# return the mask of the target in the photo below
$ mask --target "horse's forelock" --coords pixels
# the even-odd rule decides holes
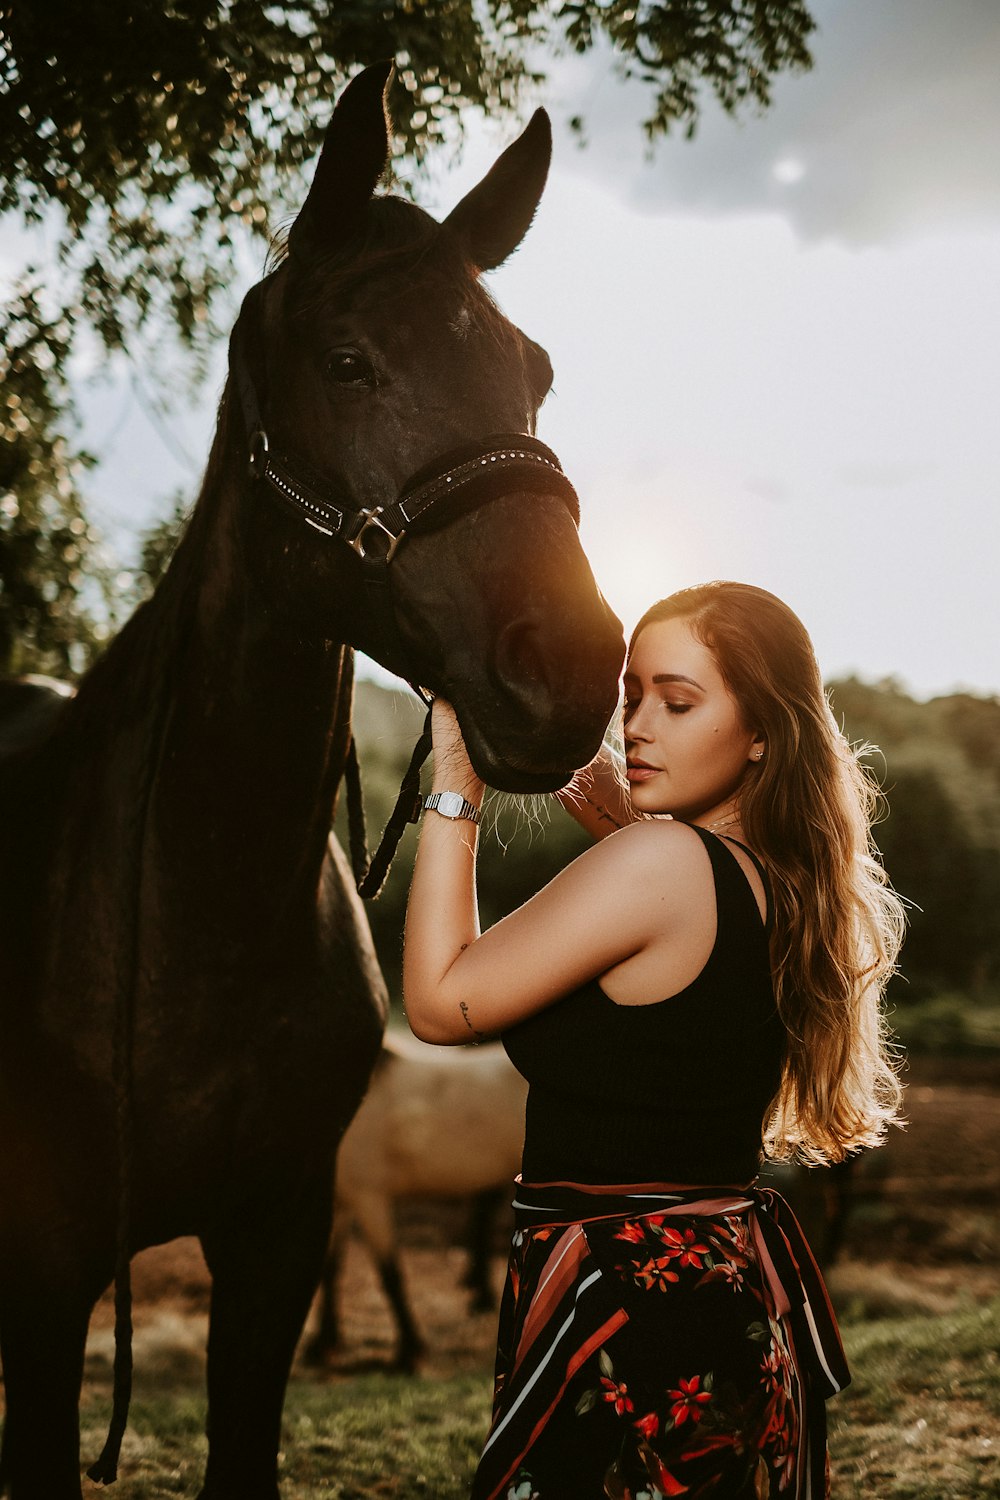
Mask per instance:
[[[289,251],[287,229],[273,240],[268,265],[285,266],[290,274],[289,292],[292,315],[313,313],[332,303],[342,303],[357,286],[382,275],[419,269],[431,260],[438,261],[439,225],[429,214],[407,200],[386,196],[373,199],[351,234],[327,250],[322,244],[313,245],[307,257]]]

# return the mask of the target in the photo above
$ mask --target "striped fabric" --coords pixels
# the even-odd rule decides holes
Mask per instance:
[[[798,1377],[798,1449],[789,1500],[821,1500],[827,1495],[825,1400],[849,1384],[850,1376],[831,1304],[820,1272],[792,1210],[782,1196],[770,1189],[659,1184],[595,1186],[561,1182],[528,1184],[516,1182],[514,1252],[501,1307],[493,1420],[472,1489],[472,1500],[505,1500],[508,1486],[578,1370],[629,1318],[589,1249],[586,1226],[613,1219],[641,1222],[647,1216],[744,1220],[749,1230],[760,1267],[767,1313],[781,1323]],[[535,1253],[527,1260],[516,1253],[530,1235]],[[525,1279],[519,1284],[519,1265],[524,1267]]]

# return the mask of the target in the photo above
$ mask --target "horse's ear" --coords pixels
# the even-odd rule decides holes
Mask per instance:
[[[307,198],[287,236],[292,256],[307,256],[313,251],[329,250],[348,237],[383,173],[388,162],[390,125],[385,100],[394,67],[390,60],[367,67],[350,81],[335,107]]]
[[[505,150],[485,177],[456,205],[443,224],[443,229],[462,238],[472,261],[481,270],[493,269],[501,264],[520,243],[529,228],[545,185],[551,156],[552,137],[549,117],[543,109],[538,109],[519,138]]]

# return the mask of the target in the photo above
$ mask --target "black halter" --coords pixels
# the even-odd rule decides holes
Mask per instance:
[[[385,569],[407,536],[434,530],[494,498],[519,490],[543,492],[563,500],[578,525],[579,501],[554,452],[529,433],[492,434],[446,452],[408,478],[394,503],[369,508],[357,506],[345,490],[300,460],[273,452],[264,426],[255,389],[243,351],[239,320],[231,338],[230,367],[238,389],[249,447],[249,472],[253,478],[264,481],[312,527],[325,536],[343,540],[367,565]]]
[[[541,493],[561,499],[579,525],[578,497],[554,452],[529,433],[493,434],[449,450],[410,476],[395,501],[383,506],[359,507],[346,490],[299,459],[273,452],[264,426],[256,391],[244,352],[244,337],[238,319],[230,340],[230,370],[239,395],[249,451],[249,474],[290,506],[310,526],[325,537],[343,542],[362,560],[368,585],[384,590],[373,613],[391,656],[402,657],[392,606],[389,565],[406,537],[435,530],[498,497],[518,491]],[[378,895],[406,824],[419,816],[419,771],[431,748],[429,695],[411,679],[410,685],[428,706],[427,718],[376,854],[369,860],[356,744],[352,733],[346,771],[352,865],[359,894],[368,899]]]

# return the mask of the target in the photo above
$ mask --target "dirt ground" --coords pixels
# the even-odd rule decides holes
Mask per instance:
[[[998,1285],[1000,1202],[1000,1060],[917,1060],[908,1073],[907,1108],[910,1123],[880,1152],[871,1154],[856,1174],[843,1248],[828,1276],[835,1301],[846,1310],[863,1294],[865,1306],[877,1311],[880,1299],[893,1309],[944,1313],[961,1297],[995,1295]],[[401,1205],[399,1216],[403,1266],[415,1316],[429,1350],[421,1372],[431,1378],[484,1368],[491,1360],[496,1313],[470,1314],[467,1295],[460,1286],[465,1259],[460,1245],[465,1211],[462,1205],[414,1203]],[[196,1240],[180,1240],[139,1254],[133,1265],[137,1362],[205,1348],[209,1282]],[[349,1246],[341,1287],[343,1346],[325,1375],[333,1380],[390,1364],[394,1346],[394,1326],[367,1252],[358,1241]],[[96,1308],[91,1331],[90,1354],[101,1361],[110,1354],[113,1307],[110,1292]],[[497,1225],[493,1276],[498,1298],[504,1272],[504,1242],[510,1227]],[[816,1205],[802,1204],[804,1221]]]

